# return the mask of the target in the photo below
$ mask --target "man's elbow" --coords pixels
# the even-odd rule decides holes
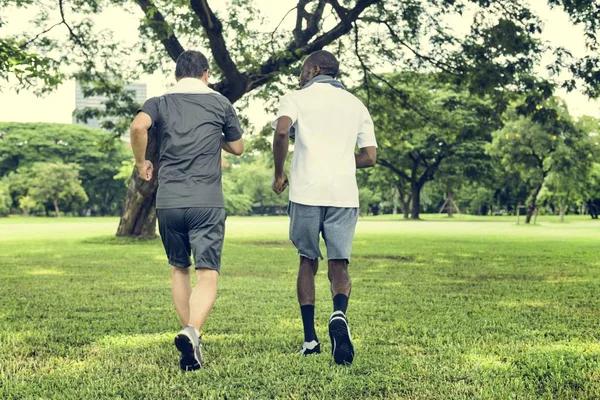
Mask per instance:
[[[236,156],[241,156],[244,152],[245,149],[243,141],[241,141],[241,140],[233,144],[231,143],[230,142],[229,146],[232,154]]]
[[[375,149],[369,149],[365,151],[364,150],[365,160],[365,167],[373,167],[376,165],[377,159],[377,153]]]
[[[147,134],[147,130],[143,126],[139,124],[134,121],[130,126],[130,136],[133,137],[141,137],[145,134]]]
[[[285,129],[276,129],[274,135],[275,140],[284,140],[287,138],[289,138],[289,130]]]
[[[374,167],[376,165],[377,159],[377,155],[375,154],[371,154],[373,155],[369,155],[369,167]]]
[[[239,149],[231,149],[233,150],[233,154],[237,156],[241,156],[244,152],[244,150],[245,150],[243,146]]]

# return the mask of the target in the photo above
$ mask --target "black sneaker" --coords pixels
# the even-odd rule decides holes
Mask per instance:
[[[308,342],[304,342],[301,349],[300,354],[304,356],[307,356],[313,354],[319,354],[321,353],[321,349],[320,344],[319,342],[314,340],[315,341]]]
[[[341,365],[346,364],[350,364],[353,362],[354,354],[354,349],[346,316],[342,311],[336,311],[331,316],[329,324],[329,332],[332,345],[332,352],[335,362]]]
[[[203,363],[201,347],[202,347],[202,342],[194,327],[190,326],[187,326],[179,332],[175,339],[175,345],[181,353],[180,367],[184,371],[194,371],[200,369]]]

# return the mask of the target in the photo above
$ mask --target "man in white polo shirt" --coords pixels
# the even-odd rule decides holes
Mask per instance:
[[[314,329],[315,277],[318,267],[318,259],[322,257],[319,246],[319,234],[323,236],[327,248],[328,272],[333,299],[334,311],[328,323],[334,361],[339,364],[351,364],[355,355],[346,315],[351,286],[348,268],[355,228],[358,217],[359,198],[356,177],[356,168],[373,167],[376,161],[376,143],[373,122],[367,109],[358,98],[347,92],[342,84],[335,79],[339,70],[339,64],[334,55],[322,50],[313,53],[305,60],[300,77],[300,90],[288,94],[281,99],[280,108],[273,126],[275,130],[273,147],[275,166],[274,191],[279,194],[288,186],[288,180],[284,172],[284,166],[288,151],[290,137],[296,140],[291,167],[290,200],[288,211],[290,218],[290,238],[300,254],[300,265],[297,284],[297,291],[304,328],[304,343],[300,352],[304,355],[320,353],[320,344]],[[355,154],[357,144],[361,151]]]

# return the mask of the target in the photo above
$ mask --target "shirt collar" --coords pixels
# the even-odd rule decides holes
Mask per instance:
[[[177,93],[182,94],[201,94],[218,93],[212,89],[200,79],[187,77],[189,78],[181,78],[174,86],[167,90],[166,94],[173,94]]]

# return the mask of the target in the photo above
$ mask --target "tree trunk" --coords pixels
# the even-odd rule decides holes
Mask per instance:
[[[395,187],[393,190],[393,194],[392,198],[393,206],[392,213],[393,215],[397,215],[398,212],[397,201],[399,198],[399,194],[397,189]]]
[[[559,207],[560,217],[560,221],[561,223],[564,222],[565,210],[565,205],[563,204],[562,203]]]
[[[410,195],[407,196],[404,191],[400,188],[398,188],[398,199],[401,205],[404,219],[409,219],[410,207],[412,196]]]
[[[55,198],[53,202],[56,216],[58,219],[60,216],[60,212],[58,204],[58,200],[56,199]]]
[[[542,187],[543,183],[544,182],[542,182],[535,187],[531,194],[528,206],[528,210],[525,223],[529,224],[536,208],[536,205],[537,197]]]
[[[407,200],[406,201],[402,195],[400,198],[401,208],[402,206],[403,218],[405,219],[409,219],[410,207],[410,198]]]
[[[156,238],[156,191],[158,186],[157,175],[158,177],[159,145],[157,140],[155,131],[153,130],[148,133],[148,142],[146,159],[151,161],[154,167],[154,172],[152,180],[148,182],[141,179],[135,167],[127,189],[124,209],[116,235],[123,237]]]
[[[447,197],[447,213],[449,218],[453,218],[454,210],[453,196],[452,192],[448,192]]]
[[[422,187],[422,186],[417,183],[413,182],[411,185],[412,200],[411,219],[415,220],[419,220],[420,218],[419,213],[420,215],[420,194]]]

